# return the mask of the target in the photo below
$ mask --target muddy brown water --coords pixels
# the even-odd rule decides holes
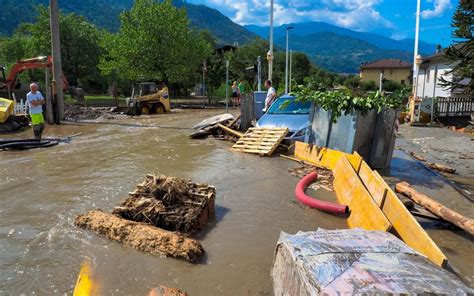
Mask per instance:
[[[223,111],[189,111],[176,111],[171,114],[89,124],[70,124],[46,127],[47,136],[65,136],[77,133],[83,133],[71,142],[45,149],[0,153],[0,295],[34,294],[39,295],[56,295],[71,294],[83,260],[91,260],[94,277],[104,295],[146,295],[150,288],[163,284],[185,290],[191,295],[272,295],[270,272],[276,243],[281,230],[291,233],[303,230],[346,228],[344,220],[299,205],[294,199],[293,194],[297,179],[288,174],[287,169],[297,164],[277,157],[266,158],[230,151],[230,143],[212,139],[202,140],[188,140],[189,128],[199,121]],[[76,215],[98,207],[109,212],[147,173],[156,172],[191,179],[196,182],[206,182],[217,187],[216,217],[198,237],[207,251],[205,261],[196,265],[170,258],[163,258],[143,253],[120,245],[74,226],[73,221]],[[317,194],[324,199],[334,199],[334,195],[322,192]],[[29,137],[32,131],[25,131],[12,137]]]

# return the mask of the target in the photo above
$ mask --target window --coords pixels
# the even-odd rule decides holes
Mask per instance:
[[[405,80],[402,79],[401,82],[402,85],[405,85]]]
[[[426,82],[429,83],[430,83],[430,77],[431,71],[432,70],[428,69],[426,71]]]

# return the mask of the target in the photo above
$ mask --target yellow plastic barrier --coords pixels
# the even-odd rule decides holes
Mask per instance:
[[[337,162],[341,157],[345,155],[353,166],[357,167],[361,160],[361,158],[359,155],[349,154],[339,151],[321,147],[297,141],[295,144],[295,157],[301,160],[320,166],[324,167],[328,169],[334,170]]]
[[[357,152],[350,154],[300,142],[295,142],[295,157],[304,161],[333,170],[334,176],[334,188],[339,202],[349,205],[351,213],[347,220],[350,228],[359,227],[369,230],[390,230],[408,245],[427,257],[434,263],[442,267],[446,266],[447,258],[403,204],[390,187],[376,171],[372,170]]]
[[[93,281],[92,276],[91,267],[89,261],[84,261],[81,267],[76,284],[74,289],[73,296],[90,296],[97,295],[97,284]]]
[[[334,187],[338,200],[343,204],[347,204],[350,210],[350,214],[347,220],[350,227],[353,228],[359,227],[368,230],[375,230],[390,231],[391,225],[363,184],[353,167],[346,156],[342,156],[338,161],[334,170]]]
[[[14,110],[14,101],[3,98],[0,98],[0,123],[4,123],[13,112]]]

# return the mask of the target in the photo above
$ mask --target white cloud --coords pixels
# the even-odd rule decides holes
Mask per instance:
[[[447,10],[451,8],[451,4],[450,0],[434,0],[434,7],[432,9],[428,9],[421,11],[421,17],[425,19],[427,19],[437,17],[443,15],[443,13]],[[427,2],[433,2],[432,0],[431,0]]]
[[[317,1],[313,0],[274,0],[274,19],[275,25],[287,24],[292,22],[319,21],[325,22],[351,29],[362,31],[370,30],[376,27],[393,28],[393,24],[381,16],[376,7],[383,0],[321,0]],[[242,25],[251,24],[268,25],[269,21],[269,14],[270,0],[192,0],[189,2],[203,2],[220,10],[230,17],[233,21]]]

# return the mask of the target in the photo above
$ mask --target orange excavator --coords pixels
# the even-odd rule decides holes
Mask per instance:
[[[29,90],[27,85],[22,85],[18,78],[19,74],[27,70],[36,69],[46,68],[51,70],[52,66],[52,56],[42,56],[18,61],[12,67],[7,77],[5,74],[5,67],[0,65],[1,76],[0,77],[0,97],[8,98],[9,99],[13,99],[13,93],[17,99],[24,98]],[[63,90],[65,91],[69,90],[68,83],[66,79],[63,74],[62,78],[63,82]]]

